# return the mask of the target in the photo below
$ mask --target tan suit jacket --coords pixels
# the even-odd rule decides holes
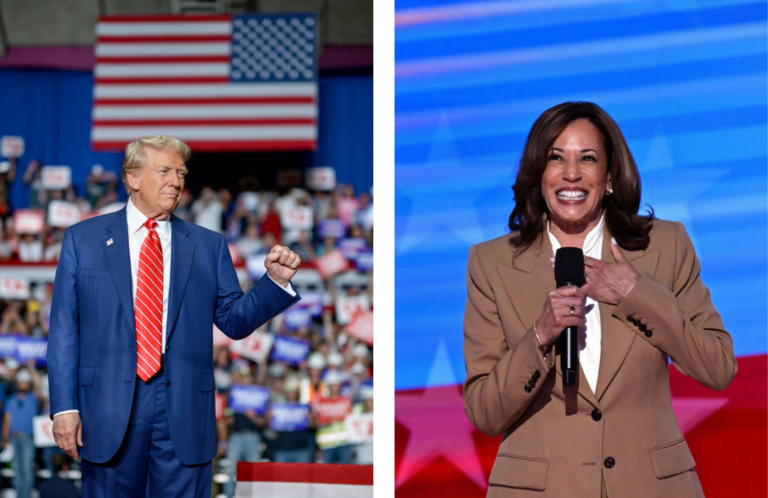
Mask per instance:
[[[468,296],[464,325],[464,351],[467,373],[464,389],[465,413],[476,427],[489,436],[503,435],[489,481],[488,497],[601,497],[601,474],[609,497],[703,497],[693,458],[679,428],[672,407],[668,376],[669,357],[679,370],[712,389],[725,389],[737,371],[732,341],[710,299],[710,293],[699,277],[700,264],[682,224],[656,220],[650,235],[650,244],[645,251],[622,251],[641,276],[634,288],[617,306],[599,303],[602,331],[600,364],[596,392],[590,389],[582,371],[575,387],[563,386],[557,349],[546,361],[537,346],[532,326],[541,313],[548,290],[555,288],[551,244],[545,232],[532,247],[515,258],[509,235],[471,247],[468,265]],[[615,263],[609,247],[611,235],[606,228],[603,239],[602,260]],[[524,388],[532,380],[532,390]]]

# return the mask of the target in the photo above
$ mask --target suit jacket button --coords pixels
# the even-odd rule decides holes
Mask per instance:
[[[591,413],[591,417],[594,421],[598,421],[601,420],[602,416],[602,414],[600,410],[598,409],[594,409]]]
[[[529,385],[526,385],[524,388],[525,392],[527,393],[531,393],[532,389],[533,388]]]
[[[643,331],[645,332],[645,336],[650,338],[652,335],[652,331],[648,330]]]
[[[604,466],[609,469],[613,468],[615,465],[615,461],[613,457],[607,457],[604,462]]]
[[[168,386],[172,385],[171,384],[171,381],[169,380],[167,381],[166,381],[165,385]]]
[[[540,371],[538,370],[536,370],[533,375],[533,379],[536,380],[540,378]]]

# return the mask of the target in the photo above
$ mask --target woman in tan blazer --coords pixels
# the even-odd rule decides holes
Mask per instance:
[[[640,181],[633,158],[615,121],[595,104],[580,102],[557,105],[539,116],[528,137],[514,188],[516,205],[510,217],[511,234],[473,246],[469,253],[464,350],[467,372],[464,393],[466,414],[475,426],[489,436],[502,435],[502,441],[489,480],[488,497],[703,497],[693,458],[679,428],[672,408],[667,367],[670,358],[677,369],[713,389],[726,389],[737,371],[731,340],[701,278],[699,262],[683,225],[639,215]],[[557,246],[580,247],[585,251],[586,285],[556,288],[552,259]],[[579,325],[580,372],[575,386],[563,386],[557,340],[563,328]]]

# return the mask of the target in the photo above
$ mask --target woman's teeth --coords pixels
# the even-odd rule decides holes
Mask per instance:
[[[558,199],[568,201],[578,201],[583,200],[586,196],[586,192],[582,191],[561,191],[557,193]]]

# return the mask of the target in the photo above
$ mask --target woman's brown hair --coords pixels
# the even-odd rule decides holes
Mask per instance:
[[[588,102],[566,102],[546,110],[534,123],[528,136],[520,163],[516,180],[513,186],[515,206],[509,218],[509,228],[520,236],[511,238],[511,244],[521,252],[529,248],[545,229],[544,219],[547,209],[541,190],[541,180],[548,161],[549,149],[568,124],[579,119],[586,119],[601,132],[607,156],[607,162],[612,181],[613,195],[606,195],[602,201],[606,225],[621,247],[628,250],[643,250],[648,246],[654,215],[651,207],[647,216],[640,216],[641,184],[638,170],[624,138],[617,124],[605,111],[595,104]]]

